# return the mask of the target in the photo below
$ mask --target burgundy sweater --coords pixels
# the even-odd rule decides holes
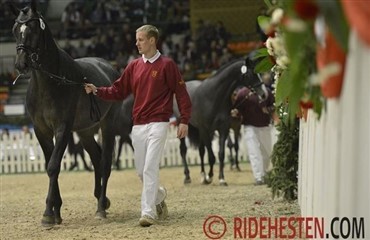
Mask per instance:
[[[242,124],[247,125],[258,127],[264,127],[269,125],[271,121],[271,110],[273,106],[274,100],[272,93],[268,89],[268,98],[264,101],[260,102],[258,96],[247,88],[243,87],[238,91],[235,104],[235,108],[237,108],[239,112],[242,116]],[[263,111],[263,107],[269,110],[269,114]]]
[[[133,119],[134,125],[145,124],[152,122],[167,122],[173,113],[173,95],[175,95],[181,116],[180,123],[188,124],[191,112],[191,102],[186,87],[185,83],[182,78],[177,66],[173,60],[165,56],[161,56],[151,64],[148,60],[146,64],[141,57],[132,61],[126,68],[120,77],[109,87],[99,87],[97,93],[99,97],[105,100],[122,100],[130,94],[134,94]]]

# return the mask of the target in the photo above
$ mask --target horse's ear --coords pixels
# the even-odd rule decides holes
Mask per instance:
[[[14,4],[13,2],[7,2],[8,6],[10,10],[13,14],[14,16],[18,16],[20,11]]]
[[[253,62],[251,58],[251,56],[247,56],[245,60],[246,66],[250,66],[249,67],[253,66]]]
[[[32,0],[31,5],[32,12],[36,13],[37,11],[37,0]]]

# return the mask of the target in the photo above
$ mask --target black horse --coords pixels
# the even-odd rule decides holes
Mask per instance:
[[[231,138],[230,133],[227,139],[227,147],[229,148],[230,152],[230,168],[231,170],[236,169],[237,171],[241,171],[241,170],[239,166],[239,142],[241,135],[242,117],[240,116],[235,116],[237,117],[230,116],[230,121],[231,119],[230,125],[230,129],[233,130],[234,136],[234,142]],[[239,87],[233,91],[231,98],[232,106],[235,106],[236,99],[238,91],[241,88]],[[233,150],[235,151],[235,155],[233,155]]]
[[[58,178],[60,171],[61,161],[68,142],[68,137],[71,131],[77,131],[83,145],[89,154],[94,167],[95,175],[95,182],[94,195],[98,201],[96,218],[106,218],[106,209],[110,207],[110,202],[106,195],[108,181],[111,171],[112,155],[114,144],[114,135],[112,128],[115,110],[113,104],[93,98],[85,93],[83,88],[85,79],[99,86],[110,86],[112,81],[119,77],[119,73],[107,62],[102,59],[92,58],[83,58],[74,60],[57,45],[52,37],[51,31],[41,15],[37,11],[36,2],[33,0],[30,7],[26,7],[20,10],[11,4],[11,11],[17,16],[13,28],[13,32],[17,46],[16,68],[21,74],[31,72],[31,78],[26,97],[26,106],[34,126],[35,133],[45,156],[47,173],[49,177],[49,188],[46,200],[46,208],[43,214],[42,225],[60,224],[62,222],[61,213],[62,200],[59,189]],[[100,126],[102,133],[102,148],[97,144],[94,138],[94,134]],[[90,108],[101,114],[99,123],[91,118],[100,114],[91,115],[91,110],[89,114],[89,106],[94,108]]]
[[[258,74],[254,73],[254,68],[256,63],[252,58],[252,54],[246,58],[234,61],[224,66],[213,75],[203,81],[196,80],[187,82],[187,87],[192,103],[192,112],[189,127],[189,139],[192,144],[198,147],[201,161],[201,183],[208,184],[212,182],[213,172],[213,168],[216,159],[212,149],[212,141],[216,130],[219,134],[219,152],[218,156],[220,161],[219,180],[221,185],[227,185],[224,175],[225,140],[228,136],[231,122],[230,113],[232,106],[231,95],[236,88],[241,85],[246,86],[255,91],[262,98],[267,97],[267,92]],[[180,150],[184,167],[185,183],[191,182],[189,171],[186,160],[186,155],[187,147],[183,138],[180,143]],[[204,161],[205,147],[207,150],[209,159],[210,169],[208,175],[205,174]]]

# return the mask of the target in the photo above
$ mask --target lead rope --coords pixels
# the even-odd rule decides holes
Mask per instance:
[[[63,76],[63,77],[56,75],[45,70],[44,71],[41,67],[38,69],[46,74],[52,79],[58,82],[57,83],[57,84],[62,85],[78,85],[84,88],[85,83],[87,83],[89,83],[85,80],[88,78],[84,77],[84,83],[79,83],[68,79]],[[94,95],[90,93],[89,95],[90,105],[90,119],[95,122],[99,122],[101,118],[101,112],[98,104],[96,100]],[[15,80],[14,79],[13,84],[14,86],[16,82],[20,76],[25,75],[23,74],[19,74]]]
[[[90,119],[95,122],[99,122],[101,118],[101,112],[94,95],[91,93],[89,94],[90,104]]]

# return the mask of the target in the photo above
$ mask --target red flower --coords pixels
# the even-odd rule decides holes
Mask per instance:
[[[296,0],[294,4],[294,9],[299,17],[305,20],[308,20],[313,19],[318,15],[319,9],[316,3],[312,0]]]
[[[302,101],[301,99],[300,104],[300,106],[305,109],[309,109],[313,108],[313,104],[312,101],[308,100],[309,101]]]
[[[276,33],[275,28],[272,26],[270,26],[266,31],[266,35],[269,37],[275,37]]]

